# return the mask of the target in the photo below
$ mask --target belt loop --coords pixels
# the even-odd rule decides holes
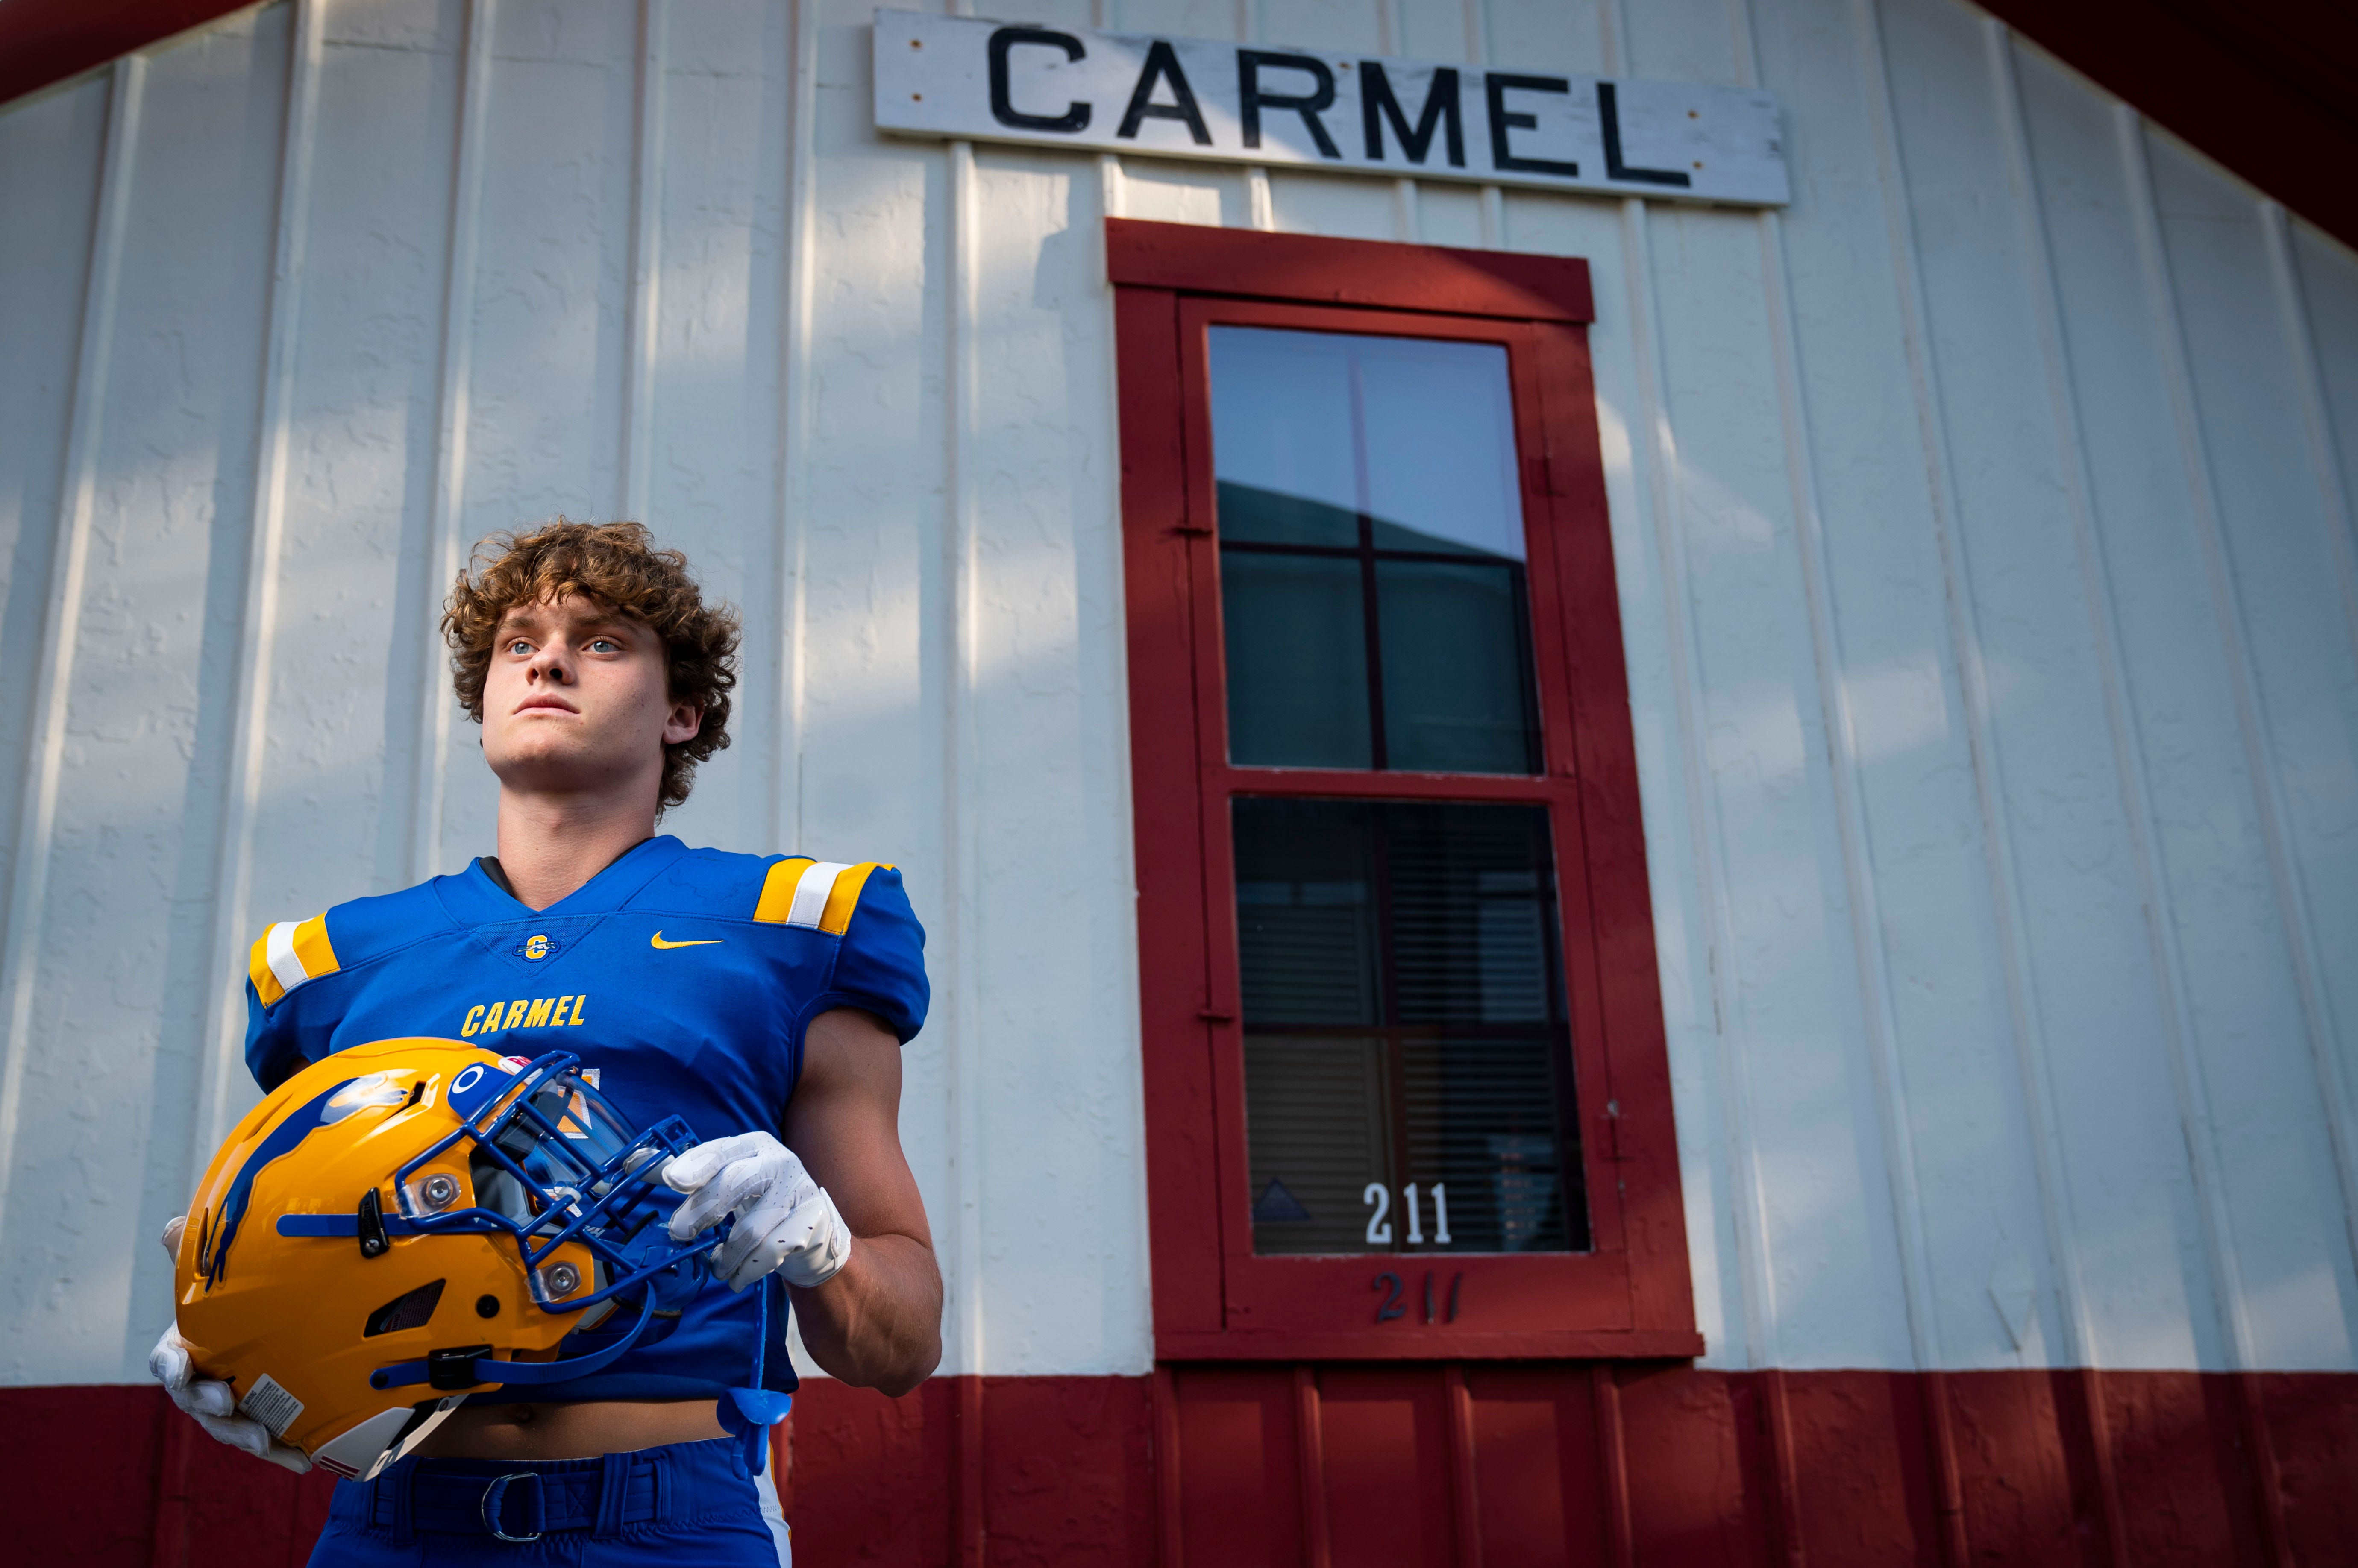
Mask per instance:
[[[408,1548],[415,1543],[412,1485],[416,1465],[407,1460],[401,1460],[389,1466],[371,1486],[385,1505],[384,1524],[395,1547]]]
[[[683,1516],[692,1510],[678,1507],[677,1486],[676,1444],[640,1452],[639,1456],[648,1460],[651,1494],[650,1512],[653,1522],[659,1527],[673,1524],[676,1514]]]
[[[628,1493],[632,1454],[625,1452],[606,1454],[602,1456],[594,1533],[600,1537],[609,1537],[620,1534],[625,1523],[624,1511]]]
[[[496,1539],[511,1542],[525,1542],[539,1539],[547,1526],[543,1477],[538,1472],[521,1472],[497,1476],[485,1487],[479,1509],[484,1525]],[[513,1482],[530,1482],[527,1528],[523,1533],[511,1533],[504,1529],[504,1508],[507,1489]]]

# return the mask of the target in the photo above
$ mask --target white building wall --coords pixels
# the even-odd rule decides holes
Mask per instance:
[[[1770,87],[1785,103],[1796,200],[1770,213],[885,140],[869,128],[869,7],[833,0],[291,0],[0,110],[0,825],[8,881],[0,964],[0,1381],[132,1380],[169,1306],[159,1228],[252,1089],[239,1063],[235,979],[258,925],[457,867],[490,843],[493,792],[449,701],[431,618],[466,543],[554,514],[644,516],[748,617],[737,739],[670,826],[692,841],[902,862],[931,933],[936,1019],[912,1046],[903,1128],[952,1280],[949,1371],[1138,1373],[1151,1362],[1111,346],[1099,222],[1107,214],[1585,255],[1598,286],[1595,348],[1700,1315],[1715,1366],[2353,1368],[2358,1060],[2358,260],[1955,0],[1098,0],[1024,12],[1070,24]]]

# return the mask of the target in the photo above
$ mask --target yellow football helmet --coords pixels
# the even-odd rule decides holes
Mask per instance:
[[[243,1118],[204,1173],[176,1258],[177,1323],[200,1376],[229,1382],[245,1413],[330,1473],[365,1480],[410,1449],[471,1391],[565,1381],[598,1370],[637,1344],[659,1312],[667,1319],[709,1278],[702,1257],[720,1238],[712,1230],[686,1244],[672,1242],[666,1225],[680,1198],[657,1179],[665,1162],[698,1141],[677,1116],[634,1133],[568,1054],[504,1058],[453,1040],[413,1037],[344,1049],[291,1077]],[[635,1324],[587,1353],[554,1359],[568,1334],[594,1328],[621,1304]]]

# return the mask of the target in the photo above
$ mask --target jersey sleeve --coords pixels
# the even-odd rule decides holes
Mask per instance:
[[[924,966],[925,933],[908,900],[901,872],[890,866],[878,866],[868,874],[845,929],[830,989],[848,1004],[866,1010],[882,1020],[904,1044],[924,1027],[931,991]]]
[[[245,1054],[250,1071],[265,1094],[315,1059],[306,1039],[305,1014],[311,1010],[298,1004],[296,994],[310,983],[339,972],[341,965],[327,929],[327,915],[321,914],[304,921],[275,923],[251,947],[246,979],[248,1019]]]

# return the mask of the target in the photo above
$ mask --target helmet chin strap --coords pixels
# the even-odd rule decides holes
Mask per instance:
[[[758,1306],[756,1346],[751,1387],[729,1389],[719,1401],[716,1413],[724,1432],[739,1440],[739,1458],[748,1476],[756,1476],[767,1467],[769,1430],[787,1415],[793,1400],[790,1394],[767,1389],[764,1377],[770,1295],[775,1291],[784,1303],[783,1283],[773,1273],[754,1282]]]
[[[601,1370],[631,1349],[653,1321],[656,1300],[652,1287],[644,1293],[641,1314],[628,1333],[616,1343],[590,1354],[542,1363],[494,1359],[488,1346],[432,1353],[427,1358],[390,1364],[374,1370],[370,1379],[372,1387],[384,1390],[426,1383],[443,1389],[470,1389],[481,1384],[528,1386],[559,1383]]]

